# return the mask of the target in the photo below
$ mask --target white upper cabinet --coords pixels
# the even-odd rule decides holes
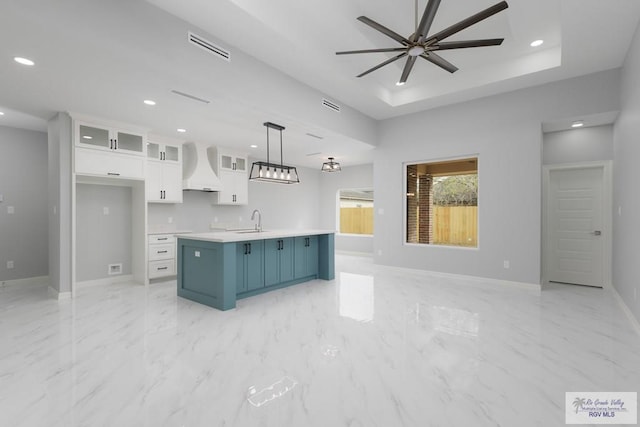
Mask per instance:
[[[147,144],[147,158],[151,160],[151,159],[161,161],[180,163],[182,162],[182,146],[177,144],[165,144],[154,142],[149,141]]]
[[[145,135],[138,132],[127,130],[80,121],[75,121],[75,136],[76,145],[80,147],[91,148],[107,151],[118,152],[123,154],[146,155],[146,147],[144,143]]]
[[[145,142],[146,136],[143,131],[130,129],[126,126],[106,124],[100,120],[74,119],[73,132],[73,138],[75,142],[74,170],[77,175],[144,180],[146,172],[145,167],[146,146]]]
[[[146,187],[147,201],[155,203],[183,203],[182,180],[182,146],[179,144],[167,144],[150,141],[146,143],[147,147],[147,166]]]
[[[248,204],[248,158],[246,154],[237,152],[223,147],[215,147],[216,166],[215,171],[223,185],[223,190],[214,193],[214,203],[221,205],[244,205]]]

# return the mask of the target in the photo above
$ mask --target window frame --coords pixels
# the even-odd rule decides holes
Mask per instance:
[[[343,236],[354,236],[368,238],[373,238],[375,231],[375,189],[372,187],[349,187],[347,188],[340,188],[336,190],[336,194],[335,198],[336,202],[336,207],[335,211],[336,219],[336,235]],[[340,220],[341,208],[340,199],[341,201],[340,193],[345,190],[366,191],[372,191],[374,195],[373,203],[374,215],[374,232],[371,234],[343,233],[341,231],[341,225]]]
[[[481,230],[481,187],[480,183],[481,179],[480,157],[479,153],[473,153],[464,155],[436,158],[426,160],[406,161],[402,162],[402,176],[403,180],[402,202],[402,225],[403,229],[402,236],[402,242],[403,246],[422,248],[438,248],[448,250],[453,249],[467,251],[479,251],[481,244],[480,234]],[[477,161],[478,191],[477,202],[478,211],[477,218],[477,244],[475,247],[452,245],[416,243],[408,242],[407,221],[407,166],[414,165],[471,159],[475,158]]]

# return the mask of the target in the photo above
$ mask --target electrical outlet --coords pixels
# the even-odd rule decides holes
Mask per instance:
[[[0,194],[0,202],[3,202],[3,196],[4,198],[3,194]]]
[[[8,206],[7,209],[7,213],[9,214],[13,214],[15,213],[15,209],[14,206]]]
[[[382,251],[380,248],[377,253],[378,253],[378,256],[382,256]]]
[[[637,288],[634,288],[633,293],[634,301],[637,301]]]
[[[238,220],[240,224],[243,220],[242,216],[239,216],[239,220]]]
[[[103,215],[109,215],[109,207],[103,207]]]
[[[505,260],[504,259],[503,264],[504,269],[508,269],[510,268],[510,264],[509,260]]]
[[[13,269],[14,267],[14,261],[7,261],[7,269]]]
[[[618,216],[621,216],[622,212],[622,206],[618,206]]]
[[[168,223],[171,224],[173,223],[173,217],[168,217]]]

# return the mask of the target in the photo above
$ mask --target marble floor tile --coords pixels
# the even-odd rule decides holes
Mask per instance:
[[[175,280],[146,286],[123,284],[80,289],[75,300],[52,300],[43,286],[0,287],[0,426],[22,427],[139,426],[197,427],[202,426],[385,426],[563,426],[565,418],[564,400],[566,391],[640,391],[640,340],[608,290],[554,284],[537,293],[484,281],[447,277],[374,265],[369,258],[338,255],[335,281],[314,281],[239,301],[236,309],[224,312],[177,297]]]

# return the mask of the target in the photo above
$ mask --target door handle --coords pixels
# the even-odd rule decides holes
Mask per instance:
[[[599,230],[596,230],[590,233],[591,234],[592,234],[596,236],[599,236],[603,233]]]

